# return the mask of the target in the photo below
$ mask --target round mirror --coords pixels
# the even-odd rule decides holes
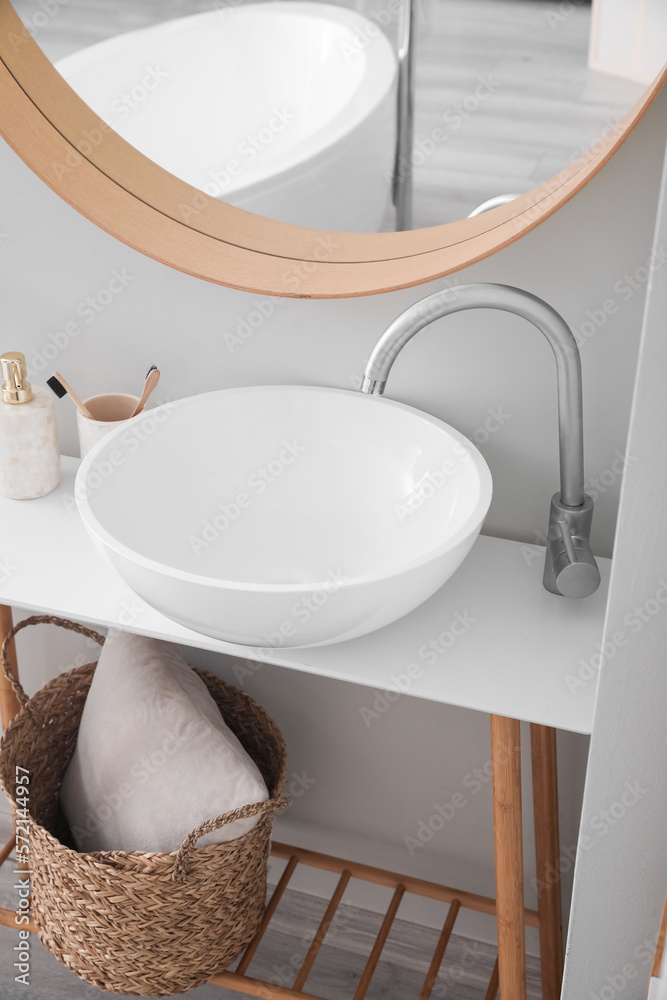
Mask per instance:
[[[0,0],[4,98],[0,119],[1,132],[42,178],[90,218],[135,247],[198,276],[249,289],[292,295],[358,295],[414,283],[459,269],[511,242],[555,211],[602,166],[646,110],[663,79],[644,94],[641,84],[591,71],[586,66],[591,13],[587,3],[567,4],[567,17],[544,0],[360,0],[353,7],[300,0],[173,0],[157,5],[140,0],[117,0],[113,5],[75,0],[22,0]],[[26,111],[55,148],[26,151]]]

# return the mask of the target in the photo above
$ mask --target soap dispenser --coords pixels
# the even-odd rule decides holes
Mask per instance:
[[[24,354],[17,352],[7,352],[0,357],[0,364],[2,380],[0,407],[0,494],[12,499],[34,499],[48,494],[58,485],[60,477],[60,456],[53,393],[42,387],[32,388],[28,381]]]

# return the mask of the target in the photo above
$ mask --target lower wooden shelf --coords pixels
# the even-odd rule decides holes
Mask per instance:
[[[428,881],[274,842],[271,856],[286,860],[287,864],[268,902],[259,930],[242,955],[234,971],[226,971],[212,978],[212,983],[261,1000],[288,1000],[298,998],[309,1000],[325,1000],[305,990],[308,977],[330,927],[349,881],[353,878],[394,889],[392,898],[356,989],[350,1000],[363,1000],[369,987],[403,895],[410,893],[448,904],[449,909],[420,993],[414,1000],[430,1000],[460,908],[464,908],[491,915],[496,915],[496,904],[494,899]],[[298,865],[313,867],[339,875],[339,879],[292,986],[287,987],[248,976],[247,972],[282,897]],[[494,1000],[498,990],[498,966],[496,962],[483,1000]],[[524,921],[527,926],[539,927],[539,917],[536,911],[525,908]],[[0,908],[0,925],[14,926],[14,911]],[[0,865],[9,858],[15,843],[13,837],[0,852]],[[35,934],[35,926],[28,927]]]

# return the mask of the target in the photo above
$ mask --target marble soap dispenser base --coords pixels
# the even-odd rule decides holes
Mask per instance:
[[[42,497],[53,491],[60,481],[60,459],[57,426],[53,396],[46,388],[32,386],[27,382],[24,356],[18,352],[10,352],[1,357],[3,381],[0,404],[0,493],[8,498],[22,500]]]

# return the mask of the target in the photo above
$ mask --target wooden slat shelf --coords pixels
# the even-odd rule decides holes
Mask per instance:
[[[351,878],[393,888],[393,894],[379,931],[356,989],[350,1000],[364,1000],[403,896],[409,893],[448,903],[447,915],[420,993],[414,1000],[430,1000],[460,910],[466,908],[493,915],[496,911],[495,900],[426,881],[338,858],[274,842],[271,853],[273,857],[287,860],[287,864],[269,900],[259,930],[241,957],[235,971],[225,971],[209,980],[213,984],[264,1000],[326,1000],[307,991],[307,980]],[[317,868],[340,875],[301,967],[295,973],[295,981],[291,988],[248,976],[248,971],[285,891],[298,865]],[[483,1000],[495,1000],[498,988],[498,969],[496,963]],[[0,925],[14,927],[14,911],[0,908]],[[540,926],[537,911],[524,909],[525,925]],[[7,861],[14,845],[13,837],[0,853],[0,863]],[[28,928],[35,934],[36,928],[31,924]]]
[[[431,962],[422,989],[419,1000],[429,1000],[439,972],[454,926],[461,904],[459,899],[455,899],[451,904]]]

